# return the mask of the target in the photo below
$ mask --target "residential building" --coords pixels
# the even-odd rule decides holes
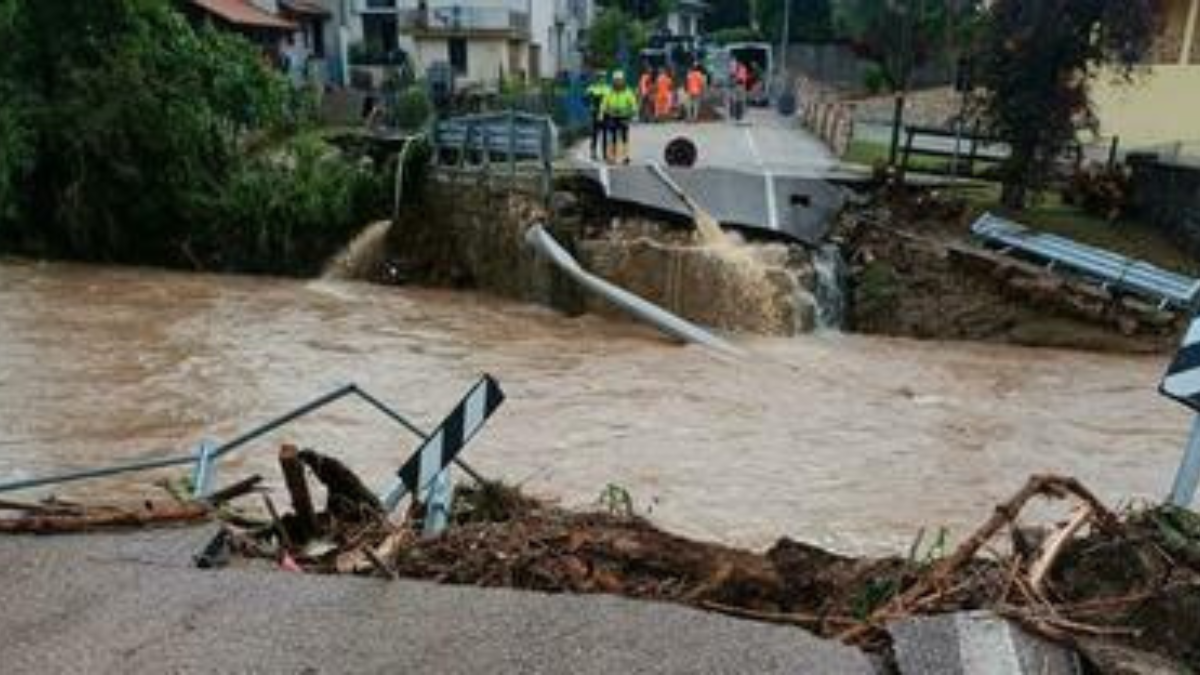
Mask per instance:
[[[506,80],[523,80],[541,77],[541,45],[533,42],[531,24],[533,0],[401,0],[400,29],[402,46],[411,56],[418,72],[422,72],[433,63],[446,62],[455,70],[460,86],[491,88]]]
[[[325,81],[326,26],[331,14],[317,0],[186,0],[180,4],[183,11],[193,22],[205,22],[239,34],[257,44],[298,82],[310,78]]]
[[[709,9],[708,3],[703,0],[678,0],[665,18],[663,27],[674,36],[693,37],[700,36],[703,20]]]
[[[1129,149],[1200,141],[1200,0],[1161,0],[1161,27],[1155,48],[1147,63],[1137,69],[1133,82],[1125,83],[1111,73],[1102,74],[1095,83],[1093,98],[1103,136],[1119,136],[1122,147]]]
[[[539,46],[540,63],[537,69],[543,77],[550,77],[565,71],[582,71],[588,30],[592,24],[596,11],[596,0],[534,0],[531,4],[531,15],[532,43]]]
[[[420,77],[432,63],[446,62],[457,72],[459,85],[494,88],[503,80],[541,77],[543,44],[533,41],[532,20],[533,8],[556,0],[324,0],[334,18],[328,36],[341,55],[333,69],[337,83],[349,84],[349,63],[396,63],[406,59]]]

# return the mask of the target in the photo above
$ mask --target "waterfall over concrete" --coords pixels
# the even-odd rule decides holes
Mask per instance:
[[[383,220],[368,225],[340,252],[327,263],[321,278],[328,280],[360,280],[369,279],[383,265],[387,252],[386,242],[392,226],[392,220]]]
[[[837,331],[843,327],[846,310],[845,285],[845,262],[839,246],[828,242],[814,250],[812,259],[815,275],[815,292],[817,304],[817,329]]]

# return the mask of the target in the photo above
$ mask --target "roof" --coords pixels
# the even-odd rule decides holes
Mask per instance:
[[[325,17],[331,16],[331,12],[315,0],[278,0],[282,9],[293,14],[306,16]]]
[[[260,9],[246,0],[190,0],[193,5],[229,23],[240,27],[292,31],[297,30],[298,26],[293,22]]]

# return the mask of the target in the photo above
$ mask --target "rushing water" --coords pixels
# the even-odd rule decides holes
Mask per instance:
[[[844,326],[846,303],[844,290],[846,282],[845,262],[840,248],[837,244],[829,243],[816,248],[813,252],[813,263],[816,283],[815,294],[817,305],[817,329],[838,331]]]
[[[675,346],[640,328],[593,318],[569,319],[541,309],[472,294],[391,289],[360,284],[178,274],[152,270],[0,263],[0,478],[185,449],[205,435],[223,438],[342,382],[357,381],[430,428],[484,371],[498,376],[510,400],[465,456],[482,470],[575,505],[591,503],[609,482],[628,488],[640,509],[670,528],[756,547],[784,534],[854,550],[898,550],[920,526],[949,526],[956,534],[977,523],[1031,472],[1056,471],[1075,474],[1112,500],[1165,492],[1189,419],[1154,393],[1163,359],[870,339],[845,336],[742,340],[754,360],[743,364],[716,360],[700,349]],[[361,408],[346,404],[282,432],[221,467],[225,480],[259,470],[275,480],[274,447],[285,439],[339,453],[377,485],[413,442]],[[141,476],[91,488],[122,493],[145,484]]]

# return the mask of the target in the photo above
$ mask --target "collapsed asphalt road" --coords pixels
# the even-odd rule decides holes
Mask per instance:
[[[601,596],[564,596],[342,577],[322,577],[255,570],[202,571],[190,567],[191,556],[213,533],[209,528],[131,534],[0,538],[0,660],[5,674],[38,673],[278,672],[283,673],[426,671],[440,673],[797,673],[873,673],[872,661],[856,650],[816,638],[793,628],[747,622],[674,606]]]

